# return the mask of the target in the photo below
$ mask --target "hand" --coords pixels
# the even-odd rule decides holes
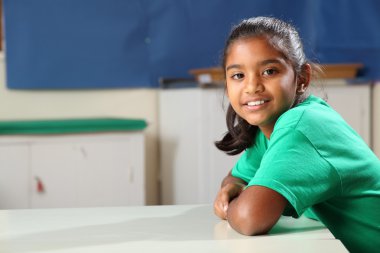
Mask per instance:
[[[222,219],[227,219],[227,213],[229,204],[234,198],[238,197],[243,190],[245,186],[246,185],[238,182],[232,182],[226,184],[220,189],[214,202],[214,211],[216,215]]]

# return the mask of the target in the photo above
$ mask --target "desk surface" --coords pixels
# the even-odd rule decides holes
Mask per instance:
[[[181,253],[192,252],[222,253],[229,252],[348,252],[339,240],[335,240],[332,234],[320,223],[303,217],[296,219],[288,217],[282,217],[269,234],[261,236],[244,236],[231,229],[227,222],[219,219],[215,216],[210,205],[117,207],[107,208],[53,209],[0,210],[0,253],[23,252],[52,252],[56,253],[113,252],[137,252],[141,253],[148,252],[160,253],[177,252]]]

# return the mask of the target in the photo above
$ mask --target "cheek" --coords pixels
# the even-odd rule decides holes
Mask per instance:
[[[294,78],[286,78],[285,80],[284,78],[280,84],[280,90],[281,88],[283,95],[284,93],[284,97],[288,97],[290,98],[295,96],[296,94],[296,86],[297,86],[295,82]]]
[[[293,84],[292,86],[290,86],[284,87],[282,94],[283,107],[290,108],[293,104],[295,100],[296,96],[296,90]]]
[[[234,110],[236,111],[238,109],[239,99],[238,92],[237,94],[236,90],[232,89],[228,89],[226,88],[225,94]]]
[[[231,87],[230,85],[226,84],[225,93],[226,97],[231,101],[232,98],[233,100],[234,95],[234,91]]]

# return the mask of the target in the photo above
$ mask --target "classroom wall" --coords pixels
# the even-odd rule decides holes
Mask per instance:
[[[158,136],[158,123],[157,115],[158,101],[157,90],[153,89],[113,89],[91,90],[60,90],[54,91],[50,90],[10,90],[5,87],[5,66],[4,55],[0,52],[0,120],[51,119],[72,118],[105,117],[142,118],[148,121],[148,126],[145,131],[146,157],[146,179],[147,205],[157,204],[159,200],[158,175]]]

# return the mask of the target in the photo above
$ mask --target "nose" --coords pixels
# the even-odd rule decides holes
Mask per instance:
[[[246,79],[245,92],[245,93],[252,94],[259,93],[263,91],[264,89],[264,87],[260,79],[260,78],[257,77],[253,75]]]

